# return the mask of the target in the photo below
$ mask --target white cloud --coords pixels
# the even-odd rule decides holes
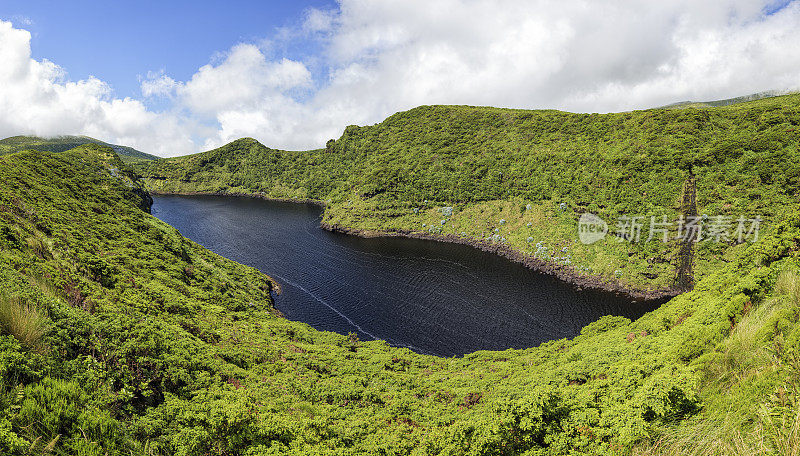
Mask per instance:
[[[339,12],[308,10],[302,29],[310,39],[322,40],[328,77],[302,102],[283,90],[261,91],[261,96],[249,97],[245,107],[231,100],[213,104],[208,110],[215,111],[221,127],[215,145],[242,135],[253,136],[272,147],[297,148],[319,147],[329,138],[338,136],[346,124],[372,124],[397,111],[424,104],[465,104],[528,108],[554,108],[577,111],[602,112],[651,107],[687,99],[701,100],[729,97],[772,89],[800,88],[800,14],[800,4],[794,2],[771,16],[762,13],[769,4],[743,0],[708,3],[685,0],[666,2],[642,2],[631,0],[601,3],[581,1],[564,2],[505,0],[500,8],[494,0],[389,1],[341,0]],[[267,80],[272,70],[262,63],[254,71]],[[196,93],[213,91],[214,82]]]
[[[166,112],[150,112],[140,100],[114,98],[110,86],[94,78],[72,83],[55,63],[30,59],[30,34],[0,22],[0,133],[64,134],[89,132],[153,152],[173,155],[219,145],[242,136],[252,136],[269,146],[293,149],[321,147],[327,139],[338,137],[346,124],[372,124],[395,112],[423,104],[463,104],[605,112],[658,106],[675,101],[724,98],[772,89],[800,89],[800,0],[790,3],[773,14],[763,13],[776,7],[774,0],[727,0],[716,2],[615,0],[610,2],[522,0],[442,0],[435,2],[419,0],[341,0],[337,11],[309,9],[295,30],[283,29],[263,42],[270,46],[241,43],[217,55],[186,81],[177,81],[163,72],[150,73],[140,83],[144,99],[162,97],[169,103]],[[307,40],[307,48],[322,49],[313,56],[283,58],[281,40]]]
[[[311,83],[311,74],[302,63],[283,58],[279,61],[269,61],[257,46],[249,44],[240,44],[233,47],[221,63],[216,66],[209,64],[200,68],[186,84],[179,87],[178,92],[187,106],[196,112],[213,114],[225,111],[256,108],[279,97],[287,91],[308,87]]]
[[[305,20],[302,27],[305,31],[314,33],[319,32],[327,32],[332,30],[335,18],[335,12],[312,8],[307,10]]]
[[[415,1],[368,2],[357,0],[344,0],[329,42],[329,53],[334,71],[330,88],[321,90],[321,97],[330,97],[326,90],[357,100],[365,109],[376,108],[371,121],[391,110],[422,104],[444,103],[481,104],[526,108],[551,107],[574,110],[609,111],[653,106],[680,99],[722,97],[796,85],[800,82],[800,48],[792,43],[800,42],[800,6],[795,2],[771,17],[761,14],[766,3],[747,1],[705,2],[685,1],[657,2],[622,1],[598,3],[592,2],[503,1],[501,8],[494,0],[443,0],[428,8]]]
[[[142,77],[140,82],[142,94],[145,97],[169,97],[173,96],[175,92],[181,85],[169,76],[165,75],[164,70],[157,72],[148,72],[146,79]]]
[[[0,21],[0,82],[0,137],[27,134],[42,136],[52,136],[66,134],[83,134],[107,141],[125,144],[150,152],[172,155],[191,152],[196,149],[190,138],[188,123],[170,116],[149,112],[141,101],[128,98],[122,99],[113,98],[111,88],[105,83],[94,77],[78,81],[68,81],[63,69],[50,62],[31,59],[30,48],[31,34],[27,31],[14,28],[11,23]]]

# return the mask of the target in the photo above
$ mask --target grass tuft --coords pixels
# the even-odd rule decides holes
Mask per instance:
[[[11,335],[17,339],[21,344],[30,349],[39,350],[43,349],[42,342],[42,337],[49,331],[49,321],[47,317],[34,307],[24,302],[18,297],[0,294],[0,332]]]
[[[711,377],[718,381],[720,386],[730,387],[751,377],[756,376],[767,369],[776,367],[775,353],[769,341],[770,337],[765,333],[780,311],[788,305],[797,305],[800,301],[800,275],[795,271],[784,271],[779,275],[775,285],[773,298],[768,300],[745,313],[721,347],[722,354],[718,362],[709,366]]]
[[[743,433],[736,424],[729,422],[720,423],[710,420],[694,422],[694,425],[676,427],[662,434],[659,439],[645,446],[634,448],[632,454],[636,456],[724,456],[735,455],[744,456],[771,455],[775,453],[765,445],[763,432],[759,429],[749,433]]]
[[[793,403],[790,407],[782,407],[766,410],[762,415],[762,421],[769,441],[776,454],[783,456],[795,456],[800,455],[800,404],[798,404],[795,395]]]

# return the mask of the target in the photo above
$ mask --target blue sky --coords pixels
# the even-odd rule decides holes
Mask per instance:
[[[552,108],[576,112],[611,112],[660,106],[677,101],[723,99],[767,90],[797,91],[800,81],[800,0],[682,0],[589,2],[582,0],[363,0],[254,1],[42,1],[0,0],[0,137],[24,134],[44,136],[83,134],[167,157],[207,150],[248,135],[271,147],[294,150],[322,147],[328,139],[339,137],[346,125],[371,125],[398,111],[428,104],[467,104],[529,109]]]
[[[110,83],[118,97],[140,97],[139,75],[145,76],[148,71],[164,70],[177,79],[185,80],[215,55],[240,42],[258,43],[277,34],[280,28],[300,26],[307,8],[336,9],[336,2],[327,0],[267,1],[230,0],[226,1],[181,0],[96,1],[62,1],[3,0],[0,4],[0,17],[32,32],[32,56],[36,59],[46,59],[56,62],[68,72],[71,79],[84,79],[91,75]],[[315,43],[305,40],[284,43],[272,52],[281,57],[288,56],[301,57],[316,51]]]
[[[780,11],[789,5],[793,0],[774,0],[766,5],[763,10],[767,15],[772,15]]]

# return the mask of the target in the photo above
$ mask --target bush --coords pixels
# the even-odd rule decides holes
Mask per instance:
[[[108,454],[113,452],[99,450],[103,447],[107,450],[114,450],[119,440],[118,423],[106,412],[90,404],[90,395],[75,382],[53,379],[48,377],[39,383],[27,387],[24,392],[25,398],[14,421],[18,428],[25,429],[30,440],[36,442],[39,447],[62,448],[70,454]]]
[[[22,454],[29,446],[25,440],[12,431],[10,422],[5,419],[0,419],[0,454],[7,455],[11,455]]]

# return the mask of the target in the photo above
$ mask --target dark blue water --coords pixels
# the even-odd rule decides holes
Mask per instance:
[[[311,205],[273,202],[250,198],[207,196],[156,196],[152,214],[176,228],[185,236],[223,256],[256,268],[271,276],[281,284],[283,292],[276,300],[277,307],[290,319],[305,322],[318,329],[341,333],[356,332],[362,340],[383,339],[396,346],[406,346],[418,352],[439,355],[458,355],[482,349],[531,348],[545,341],[578,335],[583,326],[604,315],[623,315],[634,319],[654,308],[655,304],[635,303],[609,294],[592,291],[579,291],[562,282],[497,256],[463,245],[394,237],[364,239],[319,229],[321,209]]]

